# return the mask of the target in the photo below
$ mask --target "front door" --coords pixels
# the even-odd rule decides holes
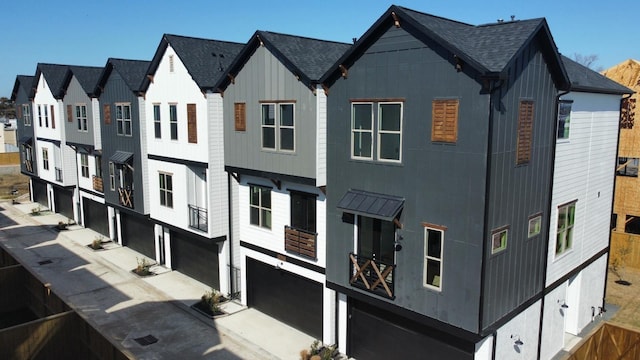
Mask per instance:
[[[372,259],[390,265],[394,264],[395,230],[395,226],[393,222],[362,216],[358,216],[358,256]]]

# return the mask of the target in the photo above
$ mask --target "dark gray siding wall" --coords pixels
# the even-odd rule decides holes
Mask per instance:
[[[482,93],[482,87],[473,73],[456,71],[452,62],[453,56],[431,41],[420,41],[402,29],[391,28],[349,68],[347,79],[339,79],[330,89],[328,99],[327,271],[328,281],[361,292],[349,284],[349,253],[354,251],[354,225],[342,221],[342,212],[335,207],[345,192],[351,188],[405,197],[405,205],[400,217],[403,227],[398,233],[403,249],[396,253],[395,299],[388,302],[471,331],[478,329],[483,229],[489,110],[489,96]],[[402,164],[388,164],[372,161],[350,160],[351,113],[350,100],[363,98],[404,98]],[[442,286],[441,293],[423,287],[424,255],[425,251],[423,222],[445,226]],[[456,97],[460,102],[457,144],[447,144],[431,142],[431,127],[432,99]]]
[[[32,137],[32,146],[35,145],[36,140],[34,136],[34,126],[33,107],[28,95],[25,90],[24,86],[20,86],[16,95],[15,101],[16,111],[16,117],[22,113],[22,105],[28,105],[30,109],[31,119],[31,126],[24,126],[24,118],[17,118],[17,139],[18,143],[22,137]],[[20,150],[21,172],[37,175],[37,155],[35,150],[35,146],[32,147],[32,158],[33,164],[32,168],[33,172],[29,172],[26,168],[24,154],[23,155],[21,144],[17,144]],[[29,89],[30,85],[29,83],[26,87]]]
[[[109,169],[108,165],[110,157],[117,151],[123,151],[133,153],[133,164],[134,170],[133,174],[134,188],[134,211],[144,215],[143,199],[142,164],[141,154],[140,133],[139,104],[137,98],[122,78],[117,71],[112,71],[100,97],[100,103],[102,147],[103,154],[102,158],[104,191],[105,201],[110,204],[118,205],[119,201],[117,189],[113,191],[109,189]],[[115,119],[115,103],[128,103],[131,105],[132,127],[132,136],[123,136],[117,135],[117,125]],[[104,121],[104,107],[107,103],[110,107],[111,111],[111,124],[107,125]],[[116,184],[119,182],[116,177]]]
[[[225,165],[242,168],[310,178],[316,178],[316,98],[312,91],[302,83],[275,57],[264,47],[259,47],[235,78],[235,84],[230,84],[224,92],[224,107]],[[263,150],[261,140],[261,100],[295,100],[295,152]],[[235,131],[234,122],[234,105],[237,101],[246,103],[246,131]]]
[[[507,249],[491,256],[491,244],[489,239],[483,252],[487,253],[482,326],[485,328],[532,297],[542,289],[547,236],[549,204],[551,193],[552,164],[555,117],[555,96],[557,92],[546,64],[535,43],[517,59],[515,64],[509,71],[509,79],[500,92],[501,102],[494,111],[489,199],[487,236],[490,240],[492,229],[509,226]],[[516,165],[516,156],[519,102],[524,99],[534,101],[533,143],[531,161],[526,165]],[[543,213],[543,221],[540,235],[527,239],[528,218],[537,213]]]
[[[72,78],[63,101],[64,105],[62,110],[64,115],[64,125],[66,140],[69,142],[84,144],[89,145],[94,145],[94,140],[93,109],[91,100],[79,83],[75,76]],[[75,105],[85,105],[87,109],[87,127],[88,131],[79,131],[78,126],[78,122],[75,115]],[[68,118],[67,109],[68,105],[72,105],[73,115],[70,123]]]

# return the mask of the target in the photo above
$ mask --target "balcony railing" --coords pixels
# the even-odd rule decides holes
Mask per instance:
[[[63,181],[62,170],[61,168],[56,167],[55,170],[55,177],[56,181],[61,182]]]
[[[316,259],[316,244],[317,234],[303,230],[297,229],[289,226],[285,226],[285,251],[308,257],[312,259]]]
[[[93,185],[93,189],[100,192],[103,192],[103,179],[100,177],[93,175],[92,179]]]
[[[32,160],[26,159],[25,161],[24,159],[25,168],[27,172],[33,173],[33,164]]]
[[[134,208],[133,197],[133,190],[129,187],[118,187],[119,199],[119,201],[120,205],[131,208]]]
[[[197,229],[206,232],[208,231],[208,213],[207,209],[202,208],[192,205],[188,205],[189,213],[189,227]]]
[[[381,262],[381,261],[351,253],[349,256],[350,260],[350,272],[351,276],[350,281],[351,285],[368,291],[380,296],[386,297],[391,299],[395,298],[394,291],[394,275],[396,265],[388,264]]]

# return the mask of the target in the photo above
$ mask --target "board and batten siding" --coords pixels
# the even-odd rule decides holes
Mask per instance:
[[[225,165],[234,167],[304,177],[315,179],[318,173],[316,156],[317,128],[317,99],[312,90],[308,88],[271,53],[264,47],[258,47],[235,78],[235,83],[228,86],[224,91],[225,123],[224,131],[225,141]],[[261,125],[261,101],[276,101],[292,100],[294,102],[295,148],[294,152],[262,150]],[[236,131],[234,125],[234,104],[238,102],[246,104],[246,131]]]
[[[59,121],[64,127],[65,135],[68,142],[90,145],[95,145],[94,131],[101,131],[94,126],[93,116],[94,118],[93,104],[92,100],[87,94],[75,76],[73,76],[67,88],[67,91],[64,97],[62,116]],[[76,105],[85,105],[87,113],[87,131],[80,131],[78,128],[78,122],[76,116]],[[67,107],[71,106],[71,114],[68,114]],[[70,120],[68,115],[72,115]]]
[[[559,139],[557,143],[549,237],[547,276],[546,286],[550,285],[608,246],[610,228],[616,159],[620,96],[572,92],[562,97],[563,100],[573,100],[570,122],[569,139]],[[577,200],[572,248],[559,256],[555,254],[558,206]]]
[[[59,125],[61,120],[60,115],[58,99],[57,101],[52,94],[44,76],[41,74],[38,81],[33,103],[34,103],[32,121],[33,126],[37,127],[35,130],[38,137],[56,140],[62,140],[62,131],[63,127]],[[38,106],[46,106],[49,118],[49,127],[46,128],[44,118],[42,126],[39,126],[38,113]],[[52,129],[51,116],[51,106],[53,106],[55,115],[55,123],[56,127]],[[43,119],[44,117],[44,111],[43,113]]]
[[[470,331],[478,330],[486,169],[489,107],[489,96],[482,91],[482,84],[475,80],[476,74],[470,68],[457,72],[449,54],[437,43],[430,41],[422,42],[403,29],[391,26],[348,70],[348,77],[332,83],[327,100],[327,188],[329,192],[327,199],[327,278],[329,282]],[[354,225],[343,221],[342,212],[335,207],[349,188],[402,197],[406,200],[400,218],[403,228],[397,231],[403,250],[395,252],[395,299],[388,300],[350,286],[349,253],[354,252]],[[402,163],[351,160],[351,99],[390,99],[403,99],[402,138]],[[424,286],[425,247],[423,222],[445,226],[443,253],[442,291],[435,291]],[[449,98],[459,99],[458,139],[455,145],[431,141],[432,100]]]

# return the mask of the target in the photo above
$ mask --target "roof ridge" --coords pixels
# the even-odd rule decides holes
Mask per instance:
[[[309,37],[308,36],[304,36],[289,34],[265,30],[258,30],[257,33],[265,33],[279,35],[284,36],[301,39],[312,40],[314,41],[330,43],[344,45],[351,45],[351,43],[338,41],[322,39]]]
[[[216,39],[206,38],[191,36],[182,35],[165,33],[163,37],[171,36],[172,37],[179,37],[179,38],[196,40],[207,41],[216,42],[234,44],[244,45],[245,43],[226,40],[222,40]]]
[[[495,22],[482,24],[476,26],[477,28],[481,28],[495,26],[500,26],[524,22],[535,22],[533,21],[539,22],[545,20],[545,18],[543,17],[536,17],[538,18],[522,19],[512,20],[499,22]]]
[[[476,25],[474,25],[460,21],[447,18],[440,16],[435,15],[428,13],[419,11],[402,6],[396,5],[396,7],[402,10],[407,12],[411,12],[434,18],[461,25],[470,26],[472,27]]]

